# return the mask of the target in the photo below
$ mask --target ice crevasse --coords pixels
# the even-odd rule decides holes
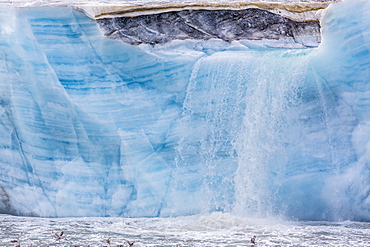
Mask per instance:
[[[214,39],[207,41],[177,41],[153,47],[149,45],[135,46],[104,37],[96,22],[70,7],[44,7],[20,8],[1,6],[0,14],[0,213],[51,217],[82,216],[162,217],[187,215],[220,211],[249,217],[282,216],[289,219],[312,220],[370,220],[370,20],[370,2],[363,0],[346,0],[329,5],[322,20],[322,42],[318,48],[296,49],[280,49],[259,45],[253,42],[226,42]]]

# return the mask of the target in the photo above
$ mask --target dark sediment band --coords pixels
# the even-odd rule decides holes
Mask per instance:
[[[250,8],[241,10],[195,10],[191,9],[130,17],[120,17],[97,19],[97,21],[107,37],[120,40],[133,45],[144,44],[160,44],[176,40],[183,40],[187,39],[200,40],[207,40],[215,38],[230,42],[230,41],[249,40],[274,40],[287,39],[306,47],[317,46],[320,42],[320,25],[318,20],[312,21],[305,21],[299,22],[265,10],[256,8]]]

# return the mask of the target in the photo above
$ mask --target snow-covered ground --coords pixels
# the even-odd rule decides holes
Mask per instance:
[[[206,3],[210,2],[214,3],[235,2],[242,2],[239,0],[165,0],[167,1],[159,0],[99,0],[94,0],[90,1],[86,0],[33,0],[35,1],[29,0],[1,0],[0,4],[8,4],[16,6],[27,6],[50,5],[118,5],[122,4],[143,5],[152,5],[172,3]],[[249,2],[286,2],[284,3],[293,2],[329,2],[335,0],[253,0]]]

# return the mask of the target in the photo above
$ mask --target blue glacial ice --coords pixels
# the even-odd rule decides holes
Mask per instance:
[[[313,220],[370,220],[370,21],[370,2],[362,0],[347,0],[330,6],[322,21],[322,44],[316,49],[277,49],[254,45],[247,42],[243,45],[215,40],[205,41],[181,41],[159,46],[134,46],[103,37],[97,23],[71,7],[0,8],[0,213],[54,217],[75,216],[116,216],[131,217],[176,216],[221,211],[249,217],[282,216],[290,219]]]

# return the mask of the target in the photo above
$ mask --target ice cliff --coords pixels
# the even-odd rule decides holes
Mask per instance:
[[[314,220],[370,220],[369,148],[370,144],[370,21],[370,2],[363,0],[345,0],[329,6],[322,16],[322,42],[318,48],[292,49],[274,47],[306,47],[289,38],[229,41],[220,39],[178,40],[160,44],[136,46],[104,37],[104,31],[111,27],[122,28],[120,21],[104,20],[104,26],[71,7],[43,7],[21,8],[3,5],[0,12],[0,213],[55,217],[72,216],[174,216],[221,211],[246,216],[282,216],[291,219]],[[210,20],[200,15],[196,21],[201,25]],[[271,13],[263,12],[269,21]],[[289,22],[282,17],[272,17]]]

